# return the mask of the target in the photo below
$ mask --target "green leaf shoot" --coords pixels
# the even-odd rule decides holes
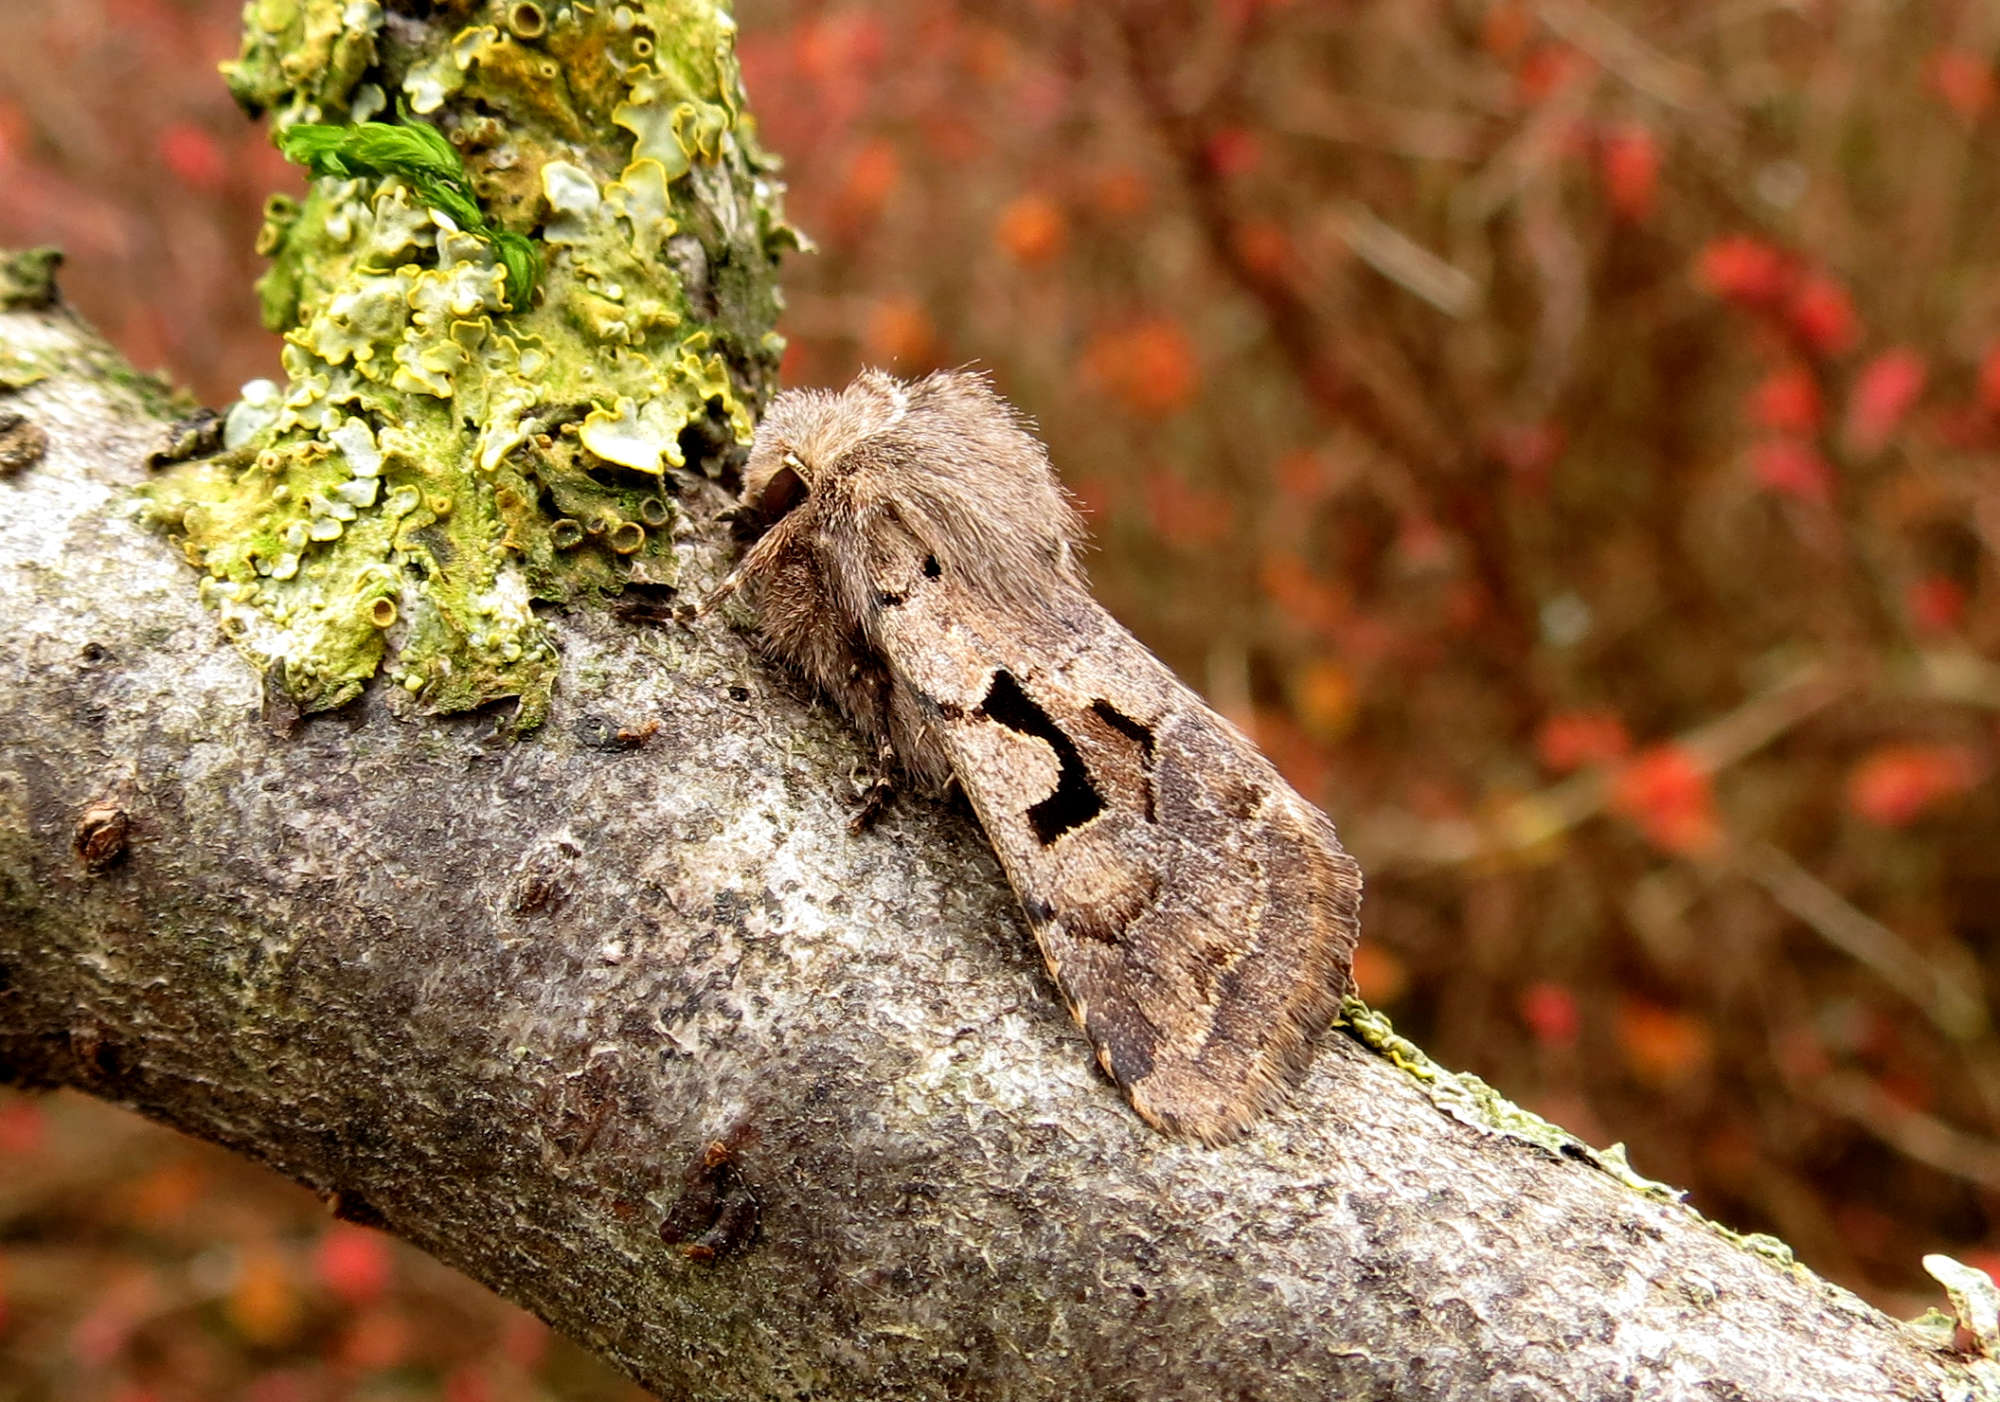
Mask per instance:
[[[405,115],[396,123],[367,121],[348,125],[300,123],[286,129],[277,136],[280,150],[287,159],[306,168],[313,176],[338,179],[397,176],[407,181],[421,199],[462,229],[490,241],[505,272],[508,302],[517,311],[526,307],[540,276],[540,256],[533,242],[522,235],[493,226],[477,202],[459,153],[435,127]]]

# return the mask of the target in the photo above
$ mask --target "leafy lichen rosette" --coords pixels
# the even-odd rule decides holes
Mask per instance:
[[[376,0],[257,0],[247,8],[244,53],[225,72],[244,106],[271,113],[276,141],[315,175],[303,201],[273,197],[258,246],[272,261],[259,289],[266,323],[283,335],[284,383],[253,381],[227,415],[221,454],[172,468],[152,488],[156,515],[196,566],[224,628],[303,711],[350,701],[379,671],[429,712],[460,711],[514,696],[521,728],[541,720],[556,676],[556,658],[534,606],[675,579],[675,469],[711,469],[749,437],[776,365],[776,258],[795,242],[745,111],[728,10],[705,0],[437,6],[427,20],[386,14]]]

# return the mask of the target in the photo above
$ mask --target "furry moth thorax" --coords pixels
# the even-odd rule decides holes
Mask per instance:
[[[938,373],[911,384],[870,369],[841,392],[797,391],[780,395],[765,414],[745,471],[744,501],[770,520],[784,515],[802,496],[818,490],[835,494],[857,520],[893,514],[962,586],[1030,603],[1052,583],[1084,584],[1076,556],[1083,539],[1082,525],[1030,425],[976,373]]]
[[[970,800],[1014,887],[1056,983],[1107,1070],[1149,1124],[1212,1144],[1238,1136],[1300,1077],[1349,983],[1361,878],[1324,816],[1290,789],[1249,741],[1185,687],[1090,597],[1077,557],[1082,528],[1038,440],[983,377],[958,371],[906,382],[869,370],[842,392],[796,391],[778,396],[764,417],[745,470],[744,507],[768,527],[732,578],[745,590],[770,649],[824,689],[882,752],[926,788],[956,782]]]

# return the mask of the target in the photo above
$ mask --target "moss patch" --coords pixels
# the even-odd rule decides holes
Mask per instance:
[[[380,146],[403,108],[448,143],[476,210],[439,200],[425,170],[357,159],[327,164],[303,202],[273,199],[258,244],[272,263],[259,288],[267,324],[283,334],[286,384],[252,383],[228,414],[222,456],[176,467],[154,485],[155,516],[197,567],[225,629],[307,711],[341,705],[380,671],[429,712],[457,711],[517,696],[522,727],[543,717],[558,663],[534,607],[675,578],[673,470],[708,467],[747,441],[776,367],[776,259],[794,238],[746,122],[728,10],[707,0],[598,5],[525,3],[437,6],[433,18],[386,23],[376,0],[256,0],[247,9],[243,55],[224,70],[239,101],[272,114],[276,139],[328,151],[360,123]],[[510,241],[532,241],[543,273],[531,295],[502,261]]]

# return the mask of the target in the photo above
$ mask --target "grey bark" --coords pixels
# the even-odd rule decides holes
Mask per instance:
[[[0,342],[67,368],[5,402],[48,433],[47,457],[0,480],[0,1080],[76,1086],[255,1157],[515,1299],[669,1398],[1800,1398],[1966,1398],[1992,1386],[1992,1366],[1943,1351],[1842,1291],[1738,1246],[1683,1207],[1640,1195],[1596,1168],[1446,1118],[1411,1077],[1343,1034],[1331,1037],[1295,1106],[1239,1145],[1213,1151],[1169,1142],[1144,1127],[1092,1067],[973,824],[952,806],[904,798],[865,836],[847,832],[857,746],[832,716],[720,621],[690,631],[583,612],[554,620],[566,662],[551,724],[520,742],[497,738],[492,717],[423,718],[394,710],[382,689],[283,738],[267,722],[258,681],[195,598],[194,575],[141,520],[131,493],[158,426],[65,313],[0,314]],[[727,556],[713,487],[690,487],[689,579],[715,578]]]

